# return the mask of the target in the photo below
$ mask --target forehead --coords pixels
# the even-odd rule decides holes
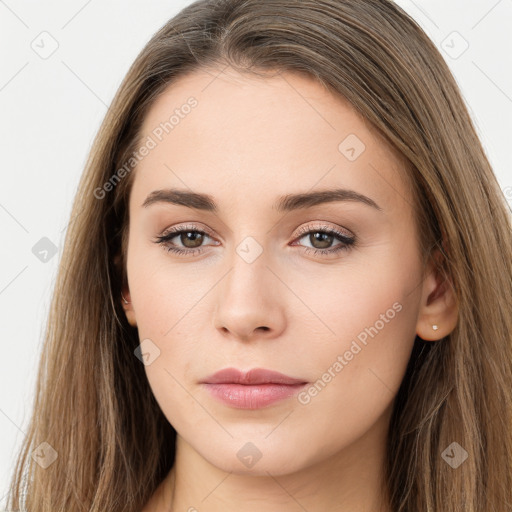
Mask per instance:
[[[327,90],[312,77],[290,72],[269,72],[265,77],[238,73],[230,67],[194,70],[168,86],[152,105],[144,120],[140,135],[142,141],[152,141],[150,150],[137,165],[134,192],[147,193],[164,185],[199,190],[215,196],[224,188],[236,193],[244,190],[246,195],[262,189],[262,185],[270,182],[276,195],[321,188],[342,186],[359,190],[380,199],[390,207],[397,207],[399,198],[410,202],[411,192],[403,178],[404,159],[344,98]]]

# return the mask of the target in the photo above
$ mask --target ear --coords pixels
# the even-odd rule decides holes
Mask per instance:
[[[124,283],[122,287],[122,295],[119,297],[128,322],[132,327],[137,327],[135,312],[132,305],[131,296],[128,284]],[[121,259],[119,254],[114,257],[114,263],[118,268]],[[119,275],[125,275],[121,270]]]
[[[122,295],[120,299],[128,322],[132,327],[137,327],[135,312],[132,305],[131,301],[131,297],[128,285],[126,284],[122,289]]]
[[[421,301],[416,330],[418,337],[426,341],[436,341],[441,339],[450,334],[455,328],[457,324],[459,311],[457,299],[451,282],[447,276],[442,272],[444,257],[439,249],[436,249],[433,254],[428,264],[422,287]],[[436,330],[433,326],[437,326]]]

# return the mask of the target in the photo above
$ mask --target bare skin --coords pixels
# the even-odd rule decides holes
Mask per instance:
[[[407,365],[416,335],[435,343],[454,329],[458,317],[454,297],[430,265],[424,270],[419,253],[410,186],[403,177],[403,159],[342,98],[332,95],[311,78],[290,73],[258,78],[226,69],[195,71],[172,84],[154,104],[141,128],[145,138],[193,95],[199,104],[138,163],[130,199],[130,222],[127,267],[129,285],[122,291],[129,304],[123,304],[129,324],[138,327],[140,340],[150,339],[153,360],[145,368],[150,386],[165,416],[177,431],[175,464],[142,512],[186,511],[191,512],[282,512],[286,511],[390,512],[387,494],[381,491],[386,441],[393,404]],[[215,399],[199,381],[225,367],[270,369],[309,382],[303,393],[254,410],[236,408]],[[349,189],[370,199],[331,201],[284,212],[272,207],[280,196],[336,189]],[[162,201],[142,206],[152,191],[171,188],[210,195],[219,207],[216,213]],[[165,245],[154,242],[174,227],[185,229]],[[240,455],[244,446],[258,461],[249,466]],[[167,251],[169,246],[190,252],[184,255]]]

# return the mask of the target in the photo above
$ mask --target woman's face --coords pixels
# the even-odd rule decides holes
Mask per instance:
[[[260,78],[219,70],[194,72],[176,82],[157,100],[144,121],[141,141],[147,145],[136,168],[131,195],[126,297],[131,303],[125,307],[130,324],[137,325],[147,378],[161,409],[180,437],[206,461],[228,472],[278,475],[300,470],[375,436],[384,439],[392,403],[404,375],[415,337],[425,284],[413,217],[411,192],[400,171],[401,159],[342,98],[333,95],[312,79],[289,73]],[[205,385],[202,381],[223,368],[272,370],[306,383],[301,386],[277,386]]]

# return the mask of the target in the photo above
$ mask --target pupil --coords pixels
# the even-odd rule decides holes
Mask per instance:
[[[201,245],[203,236],[201,233],[197,232],[185,232],[187,233],[182,233],[182,240],[181,240],[184,246],[189,248],[193,248],[197,247]],[[192,245],[189,245],[189,242],[192,242]],[[183,239],[183,237],[184,236],[187,238]]]
[[[332,243],[333,235],[332,235],[325,233],[320,233],[318,232],[311,235],[310,236],[313,247],[321,249],[329,248],[330,244]],[[314,242],[312,241],[319,242],[320,242],[320,247],[316,247]]]

